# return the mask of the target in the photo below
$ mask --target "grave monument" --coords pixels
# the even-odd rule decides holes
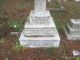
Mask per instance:
[[[46,0],[35,0],[34,3],[34,10],[31,11],[27,21],[25,24],[24,28],[22,32],[19,40],[21,45],[32,48],[36,48],[47,47],[59,47],[60,39],[59,35],[56,28],[55,24],[52,17],[51,16],[49,10],[46,10]]]
[[[80,40],[80,19],[71,19],[71,20],[67,25],[66,30],[65,28],[66,35],[69,40]]]

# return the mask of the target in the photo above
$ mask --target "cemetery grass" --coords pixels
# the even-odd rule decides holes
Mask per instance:
[[[18,34],[13,35],[9,34],[10,32],[14,31],[21,32],[22,28],[23,29],[22,27],[27,18],[26,18],[29,14],[29,13],[31,10],[33,6],[33,4],[32,0],[23,0],[25,1],[19,0],[23,2],[24,3],[14,3],[16,2],[20,2],[17,0],[7,0],[1,4],[0,7],[0,29],[3,29],[1,30],[0,31],[1,35],[0,33],[0,60],[80,60],[80,57],[78,56],[73,56],[72,51],[75,50],[79,50],[80,52],[80,41],[73,41],[67,40],[67,39],[64,32],[63,28],[65,27],[65,23],[69,21],[71,17],[72,18],[79,18],[80,16],[80,5],[77,3],[75,3],[71,1],[64,3],[63,4],[67,10],[66,11],[61,13],[62,12],[57,12],[51,11],[52,17],[53,15],[54,20],[56,23],[57,28],[58,28],[61,39],[60,47],[58,48],[35,48],[37,49],[26,48],[20,45],[19,43],[19,39],[20,33]],[[55,8],[59,8],[60,7],[59,4],[56,4],[57,3],[59,2],[57,2],[55,3],[55,7]],[[54,6],[52,3],[50,6],[52,9]],[[15,25],[18,27],[14,28],[14,26]],[[9,3],[14,2],[11,4]],[[4,0],[0,0],[2,1]],[[76,4],[78,5],[75,5]]]

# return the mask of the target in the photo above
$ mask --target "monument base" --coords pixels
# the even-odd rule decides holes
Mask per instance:
[[[42,37],[44,38],[39,37],[35,38],[37,37],[31,37],[33,38],[27,37],[25,37],[23,33],[21,33],[20,40],[20,44],[23,46],[31,48],[37,48],[46,47],[44,48],[53,47],[59,47],[60,40],[59,40],[52,38]],[[56,35],[56,37],[57,37],[57,36]],[[30,40],[29,41],[29,39],[30,39]],[[32,40],[31,41],[31,39],[32,39]],[[33,39],[34,39],[34,40],[33,41]],[[37,39],[39,40],[36,40]],[[41,39],[41,40],[40,41],[40,39]]]
[[[27,47],[34,48],[48,47],[59,47],[60,42],[60,38],[55,25],[53,20],[51,16],[50,15],[49,11],[47,11],[47,13],[43,15],[37,15],[32,11],[30,14],[28,22],[25,23],[24,30],[22,32],[19,41],[20,39],[20,44]]]

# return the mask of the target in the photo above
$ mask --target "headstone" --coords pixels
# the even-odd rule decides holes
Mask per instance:
[[[35,3],[34,8],[35,6],[34,10],[32,10],[28,18],[28,20],[25,24],[24,28],[22,32],[19,40],[21,45],[32,48],[36,48],[39,47],[37,48],[42,47],[59,47],[60,42],[60,38],[58,33],[54,22],[51,15],[50,16],[50,12],[47,10],[46,9],[46,0],[35,0]]]
[[[67,37],[69,40],[80,40],[80,19],[71,19],[71,21],[67,24],[67,28],[65,30]]]

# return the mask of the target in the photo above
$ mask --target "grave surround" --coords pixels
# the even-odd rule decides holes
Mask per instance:
[[[60,38],[57,30],[54,22],[52,16],[51,16],[49,11],[47,10],[46,9],[46,0],[37,0],[33,1],[35,2],[34,6],[34,10],[31,11],[29,17],[28,16],[28,20],[29,21],[25,22],[24,28],[20,36],[19,40],[21,45],[32,48],[36,48],[47,47],[59,47],[60,42]]]

